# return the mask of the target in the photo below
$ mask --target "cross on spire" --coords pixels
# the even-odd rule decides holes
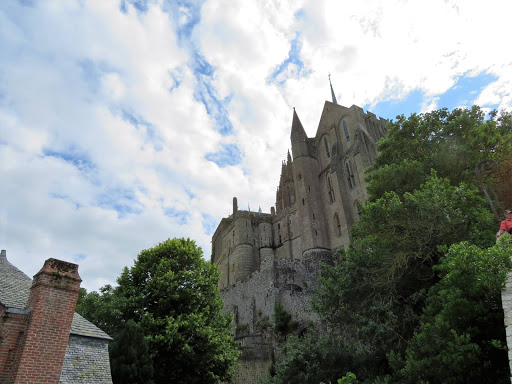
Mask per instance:
[[[331,79],[331,74],[330,72],[328,76],[331,90],[332,100],[332,101],[334,104],[338,104],[336,98],[335,94],[333,90]]]

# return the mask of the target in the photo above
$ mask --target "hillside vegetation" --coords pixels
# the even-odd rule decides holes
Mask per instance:
[[[492,112],[487,119],[483,111],[476,106],[471,109],[440,110],[408,117],[400,116],[388,125],[388,135],[378,143],[379,155],[368,175],[370,197],[357,224],[351,229],[352,243],[347,251],[341,250],[337,264],[325,267],[323,286],[315,295],[313,309],[320,314],[322,322],[302,338],[290,338],[282,350],[282,358],[273,368],[274,375],[267,384],[334,382],[348,372],[355,373],[359,383],[431,383],[506,383],[510,381],[500,292],[510,267],[511,246],[507,238],[495,244],[498,224],[475,176],[475,166],[486,158],[499,163],[494,172],[484,171],[484,183],[499,212],[512,206],[512,115]]]

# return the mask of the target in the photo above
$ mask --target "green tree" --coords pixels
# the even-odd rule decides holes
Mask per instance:
[[[494,246],[484,250],[468,243],[453,244],[436,269],[441,277],[440,281],[431,289],[420,327],[408,345],[404,359],[392,353],[392,361],[396,372],[393,383],[442,383],[451,384],[475,382],[482,383],[508,383],[510,379],[503,318],[503,310],[501,304],[501,291],[504,286],[507,272],[510,271],[512,247],[509,241],[501,241]]]
[[[387,125],[388,134],[378,142],[379,155],[369,175],[370,186],[369,191],[370,199],[375,200],[383,196],[385,192],[394,191],[400,196],[407,191],[411,192],[425,182],[431,169],[435,169],[439,176],[450,179],[453,186],[462,182],[473,186],[477,186],[474,172],[476,164],[486,158],[501,162],[508,159],[512,146],[512,115],[508,113],[499,114],[495,111],[486,119],[485,114],[479,107],[474,106],[470,109],[457,108],[450,112],[446,109],[437,110],[423,114],[413,114],[407,118],[403,115],[397,116],[397,120]]]
[[[235,363],[239,353],[231,334],[231,316],[221,315],[222,304],[218,289],[219,275],[216,266],[202,259],[202,250],[190,239],[171,239],[140,253],[132,268],[125,268],[119,279],[115,293],[123,304],[122,309],[124,318],[134,320],[143,331],[153,357],[155,383],[179,382],[184,383],[216,383],[230,380],[233,374]]]
[[[115,339],[111,349],[113,379],[122,384],[133,370],[136,377],[144,377],[145,369],[153,369],[153,381],[158,384],[171,382],[188,383],[209,383],[230,382],[239,352],[231,334],[232,318],[221,313],[223,305],[218,288],[219,275],[215,265],[204,260],[201,249],[190,239],[170,239],[152,248],[141,251],[132,268],[125,268],[117,281],[119,285],[114,288],[109,285],[101,288],[100,292],[82,293],[76,310]],[[144,353],[145,345],[150,353]],[[139,338],[144,335],[144,342]]]
[[[334,340],[313,329],[302,338],[295,336],[290,336],[280,351],[282,356],[281,360],[275,365],[274,375],[265,381],[266,384],[285,384],[289,383],[316,384],[320,382],[334,382],[341,376],[347,372],[347,367],[353,366],[353,360],[349,349],[345,348],[344,340]]]
[[[325,268],[322,288],[314,298],[313,307],[329,326],[330,337],[338,339],[349,338],[352,342],[353,366],[346,369],[357,372],[359,377],[373,378],[389,371],[386,354],[392,349],[403,352],[418,325],[428,290],[438,280],[433,269],[442,255],[439,245],[449,245],[465,240],[472,241],[482,246],[488,246],[493,243],[495,230],[491,215],[487,210],[485,200],[474,190],[462,184],[456,187],[451,185],[447,179],[440,179],[434,173],[421,188],[411,193],[404,194],[401,199],[392,191],[377,201],[368,203],[359,222],[352,230],[353,242],[348,251],[342,253],[339,261],[334,266]]]
[[[282,336],[285,337],[290,333],[296,331],[298,326],[298,322],[292,319],[292,317],[279,302],[275,301],[274,308],[273,320],[274,330]]]
[[[124,323],[120,331],[116,333],[114,341],[109,346],[111,365],[113,383],[124,384],[137,384],[142,383],[149,384],[153,384],[153,362],[147,341],[140,326],[131,319]]]
[[[480,250],[492,246],[497,228],[487,203],[478,187],[474,172],[476,164],[486,158],[500,162],[499,171],[488,179],[488,187],[496,189],[501,203],[510,187],[510,157],[512,146],[512,118],[510,114],[491,114],[488,119],[479,107],[470,109],[440,110],[407,118],[401,116],[387,126],[388,135],[377,144],[380,153],[368,177],[370,198],[364,209],[359,223],[351,229],[352,243],[347,251],[341,251],[339,260],[334,266],[325,268],[322,287],[315,296],[313,306],[327,326],[316,338],[291,339],[283,350],[282,360],[276,364],[272,384],[300,381],[300,377],[317,377],[325,382],[334,380],[333,373],[337,367],[339,378],[344,371],[356,372],[363,382],[395,383],[398,378],[406,380],[408,370],[418,372],[428,368],[421,362],[434,360],[410,359],[405,353],[428,354],[433,351],[426,340],[416,340],[418,327],[423,326],[431,344],[440,339],[445,340],[444,348],[459,352],[442,356],[453,365],[452,372],[470,372],[462,359],[464,353],[474,365],[486,365],[500,353],[499,343],[488,340],[501,340],[499,334],[503,332],[503,321],[499,314],[485,318],[488,323],[478,335],[479,343],[471,329],[472,323],[480,324],[465,311],[459,314],[463,320],[460,330],[427,321],[423,312],[442,276],[437,269],[449,246],[467,240]],[[481,297],[481,310],[493,312],[495,303],[490,295]],[[499,373],[506,365],[498,358],[491,366]],[[460,294],[471,303],[470,293],[467,289]],[[410,383],[419,377],[410,376]],[[446,381],[433,379],[431,383]]]
[[[98,290],[99,292],[94,291],[87,293],[84,288],[79,297],[75,311],[87,319],[114,338],[122,326],[125,320],[122,313],[123,303],[123,298],[117,295],[114,288],[108,284]]]

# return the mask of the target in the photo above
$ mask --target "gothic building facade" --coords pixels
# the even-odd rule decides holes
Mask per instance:
[[[315,315],[307,310],[320,271],[319,262],[331,262],[334,251],[341,247],[347,247],[350,241],[349,229],[358,219],[362,205],[367,197],[364,171],[373,164],[376,156],[376,142],[385,135],[387,121],[354,105],[349,108],[337,104],[333,91],[333,103],[326,100],[315,137],[308,137],[294,108],[291,127],[291,151],[281,166],[281,175],[276,195],[276,202],[270,213],[252,212],[238,209],[237,198],[233,198],[233,213],[228,217],[222,219],[212,238],[212,261],[218,265],[221,275],[220,286],[226,312],[232,312],[235,318],[236,334],[244,348],[243,360],[249,365],[246,379],[239,377],[237,382],[250,383],[257,373],[259,363],[262,376],[266,374],[265,364],[269,363],[269,353],[272,343],[266,330],[272,323],[272,317],[276,303],[282,305],[292,316],[297,325],[297,332],[306,327],[307,322],[315,320]]]

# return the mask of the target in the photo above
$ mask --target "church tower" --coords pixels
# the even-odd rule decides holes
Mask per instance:
[[[293,171],[295,183],[295,190],[300,227],[302,248],[302,257],[313,250],[324,249],[330,249],[329,244],[324,215],[323,200],[317,195],[320,188],[318,177],[319,170],[317,161],[315,156],[316,150],[314,139],[309,139],[294,108],[292,123],[291,134],[291,142],[293,157]]]

